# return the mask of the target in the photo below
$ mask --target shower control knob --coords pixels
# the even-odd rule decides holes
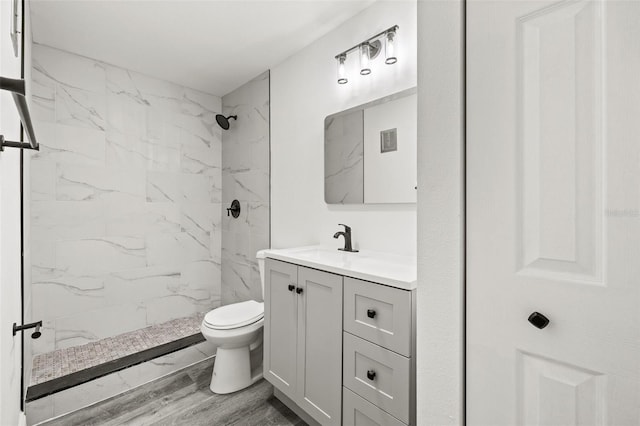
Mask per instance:
[[[238,200],[233,200],[230,208],[227,208],[227,216],[232,215],[234,219],[235,218],[238,218],[240,214],[241,210],[241,208],[240,204]]]
[[[288,290],[290,291],[294,291],[295,287],[295,285],[291,284],[288,285]]]
[[[550,320],[544,315],[538,312],[534,312],[528,317],[528,321],[537,328],[539,329],[543,329],[544,328],[549,324]]]
[[[372,381],[375,379],[376,375],[375,371],[373,370],[368,370],[367,373],[367,378]]]
[[[368,309],[367,311],[367,315],[368,317],[374,319],[376,315],[376,311],[372,309]]]
[[[298,294],[302,294],[303,292],[303,288],[299,287],[297,288],[296,289],[296,293]]]

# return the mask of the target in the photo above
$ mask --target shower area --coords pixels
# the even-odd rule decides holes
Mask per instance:
[[[256,251],[269,247],[270,200],[269,190],[269,72],[267,71],[221,98],[119,67],[40,44],[31,45],[30,88],[30,107],[41,150],[24,154],[24,307],[27,321],[42,321],[41,336],[33,340],[25,333],[24,385],[30,425],[116,394],[199,361],[211,358],[215,351],[200,335],[200,324],[205,313],[221,305],[262,297]],[[241,209],[237,218],[229,210],[236,199]]]

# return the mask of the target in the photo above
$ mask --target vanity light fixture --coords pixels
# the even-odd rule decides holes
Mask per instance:
[[[386,32],[385,37],[385,63],[389,65],[393,64],[397,62],[397,58],[395,52],[395,40],[396,30],[392,29]]]
[[[360,60],[360,75],[368,75],[372,72],[369,65],[370,57],[370,47],[369,43],[365,42],[366,43],[361,44],[359,48]]]
[[[345,66],[346,54],[342,54],[337,56],[338,62],[338,81],[337,79],[338,84],[345,84],[349,81],[346,77],[346,71]]]
[[[346,61],[348,54],[357,51],[359,57],[360,75],[368,75],[372,73],[371,63],[379,54],[382,48],[382,43],[381,39],[384,38],[385,58],[385,63],[389,65],[397,63],[396,46],[396,34],[399,27],[395,25],[381,32],[335,56],[337,63],[337,80],[338,84],[346,84],[348,80],[346,73]]]

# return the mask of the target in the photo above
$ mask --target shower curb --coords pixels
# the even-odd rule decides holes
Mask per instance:
[[[27,389],[26,400],[27,403],[53,394],[90,381],[127,368],[132,366],[137,365],[205,341],[201,333],[197,333],[177,340],[125,356],[121,358],[88,368],[57,378],[31,386]]]

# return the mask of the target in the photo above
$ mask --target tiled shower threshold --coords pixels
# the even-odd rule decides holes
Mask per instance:
[[[189,317],[181,318],[78,346],[61,349],[34,356],[30,385],[27,390],[26,401],[30,402],[124,369],[185,348],[201,342],[205,340],[199,330],[204,314],[198,314]]]

